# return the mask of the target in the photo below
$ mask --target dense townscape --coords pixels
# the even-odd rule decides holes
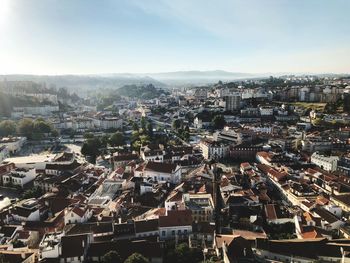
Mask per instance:
[[[202,85],[160,86],[156,84],[128,84],[119,88],[102,88],[89,93],[40,81],[14,80],[1,79],[0,85],[0,262],[104,262],[108,263],[183,262],[350,262],[350,78],[346,76],[287,76],[241,80]]]

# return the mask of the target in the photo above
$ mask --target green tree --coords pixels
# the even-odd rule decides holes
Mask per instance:
[[[152,122],[148,122],[147,127],[148,135],[151,139],[153,136],[153,126]]]
[[[202,257],[202,253],[200,249],[190,248],[189,247],[187,243],[182,243],[177,246],[176,246],[174,250],[169,250],[167,254],[166,255],[166,260],[164,261],[171,263],[177,263],[196,262],[201,262],[203,258]]]
[[[16,132],[16,123],[10,120],[7,120],[0,122],[0,136],[7,136],[14,135]]]
[[[37,198],[41,197],[44,193],[40,187],[34,186],[36,187],[31,188],[27,190],[22,194],[22,198],[25,199],[33,198]]]
[[[100,149],[102,146],[102,144],[99,138],[97,138],[93,137],[95,138],[90,138],[86,140],[82,146],[81,151],[81,152],[84,156],[88,156],[91,157],[93,163],[96,159],[100,154]]]
[[[49,134],[52,130],[52,129],[51,125],[47,122],[41,119],[39,119],[35,121],[34,120],[33,125],[34,133],[45,134]]]
[[[112,250],[112,251],[107,252],[101,259],[101,262],[106,263],[122,263],[122,260],[120,256],[117,252]]]
[[[138,253],[134,253],[128,257],[124,262],[125,263],[149,263],[149,260],[142,255]]]
[[[109,139],[109,144],[114,147],[117,146],[123,146],[125,143],[125,139],[122,133],[121,132],[117,132],[112,135],[111,136]]]
[[[173,129],[178,130],[180,127],[181,129],[182,124],[181,120],[177,119],[173,121],[172,126]]]
[[[146,128],[147,122],[145,117],[142,117],[141,120],[141,128],[143,131],[144,133],[146,130]]]
[[[133,122],[132,127],[133,130],[135,131],[139,131],[139,127],[137,123],[135,122]]]
[[[224,116],[222,115],[218,115],[214,116],[212,120],[212,124],[215,129],[221,129],[225,126],[226,122]]]
[[[18,134],[19,134],[26,137],[30,139],[32,139],[33,134],[34,130],[34,125],[33,120],[28,118],[24,118],[19,121],[17,128]]]

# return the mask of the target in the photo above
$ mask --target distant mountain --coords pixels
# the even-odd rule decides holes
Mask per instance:
[[[221,70],[214,70],[212,71],[178,71],[174,72],[154,73],[148,73],[144,75],[146,75],[163,82],[167,84],[206,84],[216,82],[220,80],[223,81],[228,81],[246,78],[252,78],[258,75],[248,73],[232,72],[225,71]]]

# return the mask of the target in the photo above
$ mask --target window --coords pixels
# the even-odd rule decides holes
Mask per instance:
[[[166,231],[162,231],[162,236],[165,236],[166,235]]]
[[[175,230],[172,230],[172,235],[175,236]]]
[[[185,229],[184,232],[185,236],[187,233],[187,229]]]
[[[178,235],[181,235],[181,230],[178,230]]]

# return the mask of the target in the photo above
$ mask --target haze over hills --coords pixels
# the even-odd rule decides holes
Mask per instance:
[[[48,85],[54,85],[57,87],[64,87],[68,88],[72,91],[83,94],[92,90],[103,89],[116,89],[128,85],[144,85],[151,84],[158,88],[165,88],[174,86],[191,85],[201,85],[218,82],[220,80],[225,82],[243,79],[264,78],[272,75],[277,76],[288,75],[294,73],[259,73],[261,74],[253,73],[231,72],[222,70],[202,71],[184,71],[153,73],[114,73],[98,74],[76,75],[30,75],[22,74],[0,75],[0,81],[6,80],[11,81],[21,81],[28,80],[26,81],[44,82]],[[339,74],[318,74],[323,76],[327,75],[332,76],[339,76]],[[318,75],[316,74],[300,73],[295,75]]]

